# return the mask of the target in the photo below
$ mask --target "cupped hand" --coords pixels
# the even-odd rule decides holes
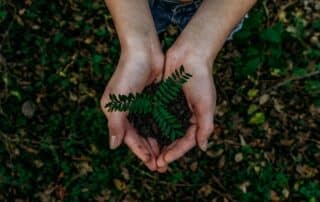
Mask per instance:
[[[156,161],[159,154],[159,147],[157,141],[152,138],[144,138],[138,134],[137,130],[131,125],[127,118],[127,113],[123,112],[109,112],[105,106],[109,101],[109,94],[126,94],[138,92],[141,92],[145,87],[153,82],[162,80],[164,59],[159,43],[154,45],[149,43],[142,44],[140,43],[131,49],[129,48],[122,50],[118,65],[113,75],[105,89],[104,93],[101,99],[101,107],[108,120],[109,136],[110,149],[115,149],[123,142],[127,145],[136,156],[143,161],[146,166],[152,171],[157,170]]]
[[[212,134],[214,127],[214,114],[216,102],[216,93],[212,73],[213,58],[206,55],[205,50],[200,49],[194,44],[190,43],[190,40],[180,37],[168,51],[166,55],[165,64],[165,78],[171,75],[174,71],[182,66],[184,67],[186,72],[192,74],[191,78],[183,87],[183,91],[187,100],[189,109],[192,113],[192,117],[190,120],[190,126],[186,132],[186,135],[176,140],[171,144],[163,149],[157,160],[157,164],[158,170],[164,171],[167,168],[168,164],[176,160],[181,157],[192,148],[197,145],[204,151],[207,149],[208,141],[209,136]]]

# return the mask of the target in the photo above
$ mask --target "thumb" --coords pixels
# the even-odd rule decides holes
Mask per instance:
[[[112,112],[109,116],[108,120],[109,136],[109,143],[110,149],[115,149],[120,146],[124,138],[126,130],[126,120],[124,116],[122,114],[124,113],[118,112]]]
[[[206,151],[208,146],[208,140],[214,129],[213,119],[211,122],[209,119],[205,120],[200,120],[204,118],[201,117],[199,121],[197,133],[196,140],[197,138],[197,143],[199,146],[201,150]]]
[[[213,113],[210,113],[211,110],[207,110],[209,111],[203,112],[198,114],[197,121],[197,128],[196,137],[197,143],[201,150],[206,151],[207,149],[208,144],[208,140],[214,129],[214,126]]]

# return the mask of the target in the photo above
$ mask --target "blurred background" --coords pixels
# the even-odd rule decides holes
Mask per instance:
[[[302,201],[315,202],[320,200],[320,2],[316,0],[260,1],[249,14],[242,30],[235,35],[233,40],[225,44],[214,65],[214,76],[218,92],[218,105],[216,115],[216,127],[207,152],[194,149],[181,159],[172,164],[168,173],[160,174],[149,172],[124,145],[115,151],[109,150],[107,121],[100,109],[99,102],[104,89],[115,69],[120,51],[119,42],[110,16],[102,0],[56,0],[52,1],[36,0],[0,0],[0,201],[159,201]],[[168,48],[179,34],[175,26],[170,26],[166,32],[160,36],[164,49]]]

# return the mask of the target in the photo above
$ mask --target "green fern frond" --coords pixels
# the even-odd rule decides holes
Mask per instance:
[[[109,96],[110,102],[109,102],[104,106],[109,109],[108,110],[109,112],[118,111],[123,112],[128,111],[132,103],[135,99],[137,95],[130,93],[129,95],[125,95],[119,94],[121,95],[110,94]]]
[[[173,140],[177,137],[182,135],[182,128],[180,124],[175,117],[166,110],[166,105],[175,99],[182,88],[182,85],[188,81],[192,76],[191,74],[185,72],[183,67],[174,71],[171,76],[166,79],[162,82],[160,84],[154,95],[149,95],[146,93],[141,93],[125,95],[119,94],[121,95],[109,94],[110,101],[104,106],[110,111],[117,111],[124,112],[129,111],[129,113],[138,114],[144,114],[151,113],[155,121],[162,132]]]
[[[109,99],[110,97],[110,102],[105,105],[107,106],[105,106],[110,112],[117,111],[123,112],[128,111],[131,113],[142,114],[150,113],[152,109],[152,97],[144,93],[138,93],[135,95],[131,93],[131,94],[127,95],[129,96],[120,94],[121,95],[110,94]]]
[[[185,72],[183,67],[181,67],[178,71],[178,69],[173,72],[173,74],[162,82],[159,87],[155,94],[155,99],[159,100],[160,102],[164,104],[168,104],[169,103],[175,99],[182,88],[182,85],[188,81],[192,76],[191,74]]]
[[[162,132],[168,136],[173,140],[177,137],[182,135],[181,128],[182,128],[180,124],[175,117],[166,110],[164,106],[160,105],[154,108],[153,107],[152,114],[154,119],[157,124]]]
[[[140,94],[137,94],[134,100],[131,104],[129,108],[129,112],[131,113],[140,114],[146,114],[151,112],[153,107],[152,100],[151,96],[148,95],[144,93]]]

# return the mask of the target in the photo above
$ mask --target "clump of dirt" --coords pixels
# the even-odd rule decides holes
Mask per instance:
[[[161,146],[169,145],[172,141],[167,135],[162,132],[153,118],[151,113],[148,114],[144,115],[133,114],[129,114],[128,119],[138,131],[139,134],[144,137],[152,137],[156,139]],[[174,115],[181,125],[183,134],[186,132],[190,124],[189,121],[192,115],[190,111],[185,97],[182,90],[174,101],[168,104],[166,109],[173,115]],[[144,89],[144,93],[145,92],[150,95],[154,95],[154,93],[158,88],[159,84],[152,84]]]

